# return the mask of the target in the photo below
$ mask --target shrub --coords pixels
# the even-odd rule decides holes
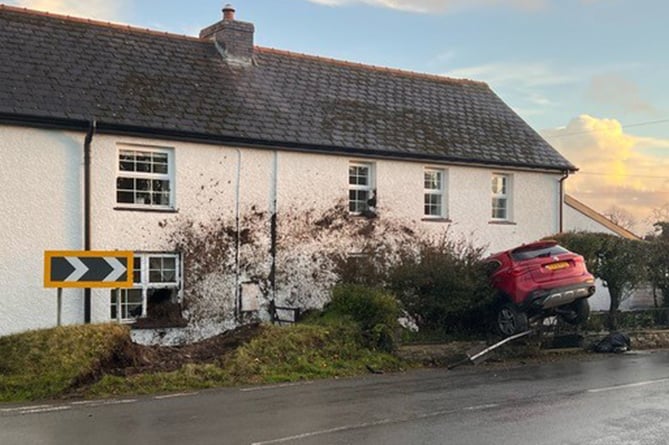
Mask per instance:
[[[397,332],[399,328],[398,319],[401,313],[401,309],[399,303],[395,297],[387,291],[354,284],[342,284],[336,286],[332,292],[332,298],[325,309],[325,316],[337,315],[350,318],[359,325],[368,346],[390,352],[395,347]]]
[[[609,312],[608,327],[612,330],[616,329],[616,319],[619,307],[626,292],[633,289],[646,278],[645,245],[644,241],[632,240],[603,233],[571,232],[558,235],[553,237],[567,248],[584,256],[589,271],[603,282],[608,289],[611,299]]]
[[[483,249],[464,242],[455,242],[444,238],[436,241],[428,241],[420,243],[416,254],[406,253],[402,256],[398,264],[389,271],[389,287],[399,298],[405,310],[415,321],[419,329],[447,334],[458,333],[480,333],[486,330],[487,311],[493,296],[482,262]]]

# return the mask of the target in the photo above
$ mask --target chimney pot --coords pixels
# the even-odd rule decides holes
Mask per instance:
[[[235,18],[235,11],[234,7],[230,4],[226,4],[223,9],[223,19],[233,21]]]

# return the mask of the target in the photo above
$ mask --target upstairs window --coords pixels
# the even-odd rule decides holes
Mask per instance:
[[[118,159],[118,168],[116,186],[116,203],[122,206],[146,208],[172,209],[174,205],[173,181],[173,152],[168,149],[161,149],[125,147],[119,150]]]
[[[351,163],[349,166],[349,213],[356,215],[360,215],[375,211],[376,201],[374,186],[373,169],[373,164],[369,163]]]
[[[507,221],[511,219],[511,211],[510,207],[511,197],[511,179],[510,175],[500,174],[493,174],[492,179],[492,214],[491,216],[493,221]]]
[[[426,168],[424,171],[424,217],[429,218],[446,218],[447,214],[445,206],[445,171],[441,169]]]

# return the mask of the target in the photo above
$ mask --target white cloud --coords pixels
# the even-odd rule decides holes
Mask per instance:
[[[383,7],[406,11],[423,13],[448,12],[465,9],[470,9],[482,6],[496,6],[511,7],[519,9],[531,10],[543,8],[548,4],[549,0],[309,0],[310,2],[331,6],[339,6],[349,4],[361,3],[373,6]]]
[[[88,0],[84,1],[76,0],[9,0],[8,3],[14,5],[31,9],[75,16],[80,17],[93,18],[103,20],[117,21],[122,20],[124,11],[129,6],[130,0]]]
[[[649,148],[669,148],[669,139],[661,139],[637,136],[625,132],[620,122],[614,119],[600,119],[585,114],[571,120],[567,126],[557,129],[546,130],[541,133],[556,149],[581,170],[567,180],[567,191],[599,211],[604,211],[612,206],[616,206],[630,212],[639,222],[650,217],[654,209],[669,203],[669,156],[652,155],[644,151]],[[646,226],[637,228],[643,233],[650,227]]]

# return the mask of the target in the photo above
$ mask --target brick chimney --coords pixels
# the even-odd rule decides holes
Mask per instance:
[[[232,5],[228,4],[223,9],[223,20],[201,30],[199,37],[203,39],[213,40],[217,48],[225,60],[233,63],[250,64],[252,61],[253,52],[254,24],[235,20],[235,10]]]

